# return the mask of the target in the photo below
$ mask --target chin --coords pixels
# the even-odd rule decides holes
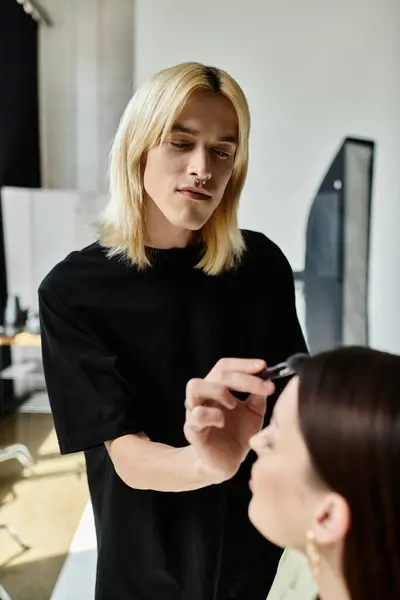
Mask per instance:
[[[273,544],[280,547],[285,547],[281,542],[283,540],[278,540],[268,526],[268,522],[266,522],[265,516],[266,516],[264,508],[260,509],[256,504],[253,498],[250,502],[248,512],[249,519],[252,524],[263,537]]]
[[[195,232],[199,231],[204,225],[208,221],[203,218],[195,218],[192,216],[191,218],[187,217],[187,218],[183,217],[173,218],[168,219],[169,221],[174,227],[188,231]]]
[[[175,210],[171,210],[169,215],[174,225],[192,231],[197,231],[203,227],[210,218],[214,212],[216,207],[212,204],[204,203],[196,203],[192,202],[186,203]]]
[[[254,527],[265,537],[264,533],[261,526],[260,519],[262,523],[262,519],[258,518],[260,517],[259,511],[258,511],[256,506],[255,505],[254,497],[252,497],[249,504],[248,511],[248,515],[249,519]]]

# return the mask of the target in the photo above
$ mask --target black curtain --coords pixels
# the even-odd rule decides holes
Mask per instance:
[[[23,9],[16,0],[0,0],[0,194],[2,186],[33,187],[40,187],[39,111],[38,106],[38,25]],[[2,326],[7,293],[7,279],[5,255],[3,222],[0,197],[0,322]],[[13,402],[13,387],[10,381],[0,380],[0,413],[8,410]],[[11,364],[10,348],[0,347],[0,366],[3,368]]]

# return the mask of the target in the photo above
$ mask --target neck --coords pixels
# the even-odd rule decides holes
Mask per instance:
[[[193,232],[173,225],[169,222],[154,202],[150,200],[151,201],[147,201],[145,217],[146,221],[146,235],[145,242],[147,246],[159,249],[182,248],[189,246],[193,242],[194,236]]]
[[[320,572],[315,579],[319,590],[319,598],[322,600],[351,600],[347,586],[340,567],[336,568],[323,560],[320,568]]]

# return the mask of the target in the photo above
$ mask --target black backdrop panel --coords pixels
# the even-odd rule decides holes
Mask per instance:
[[[40,162],[38,100],[37,24],[15,0],[1,0],[0,5],[0,193],[2,186],[40,187]],[[0,198],[0,321],[2,325],[7,293],[7,277],[5,261],[4,239]],[[13,401],[13,387],[11,382],[0,380],[0,413],[7,410]],[[5,367],[11,363],[10,348],[0,347],[0,366]]]
[[[304,283],[307,338],[311,352],[315,353],[338,346],[351,344],[368,345],[368,286],[371,202],[374,152],[374,143],[370,141],[346,138],[329,166],[311,206],[307,225],[305,271],[294,275]]]

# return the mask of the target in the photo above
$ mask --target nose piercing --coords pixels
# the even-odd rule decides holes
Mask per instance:
[[[211,175],[207,175],[202,181],[202,185],[203,187],[206,183],[211,177]],[[200,179],[197,175],[195,178],[195,185],[199,185],[200,183]]]

